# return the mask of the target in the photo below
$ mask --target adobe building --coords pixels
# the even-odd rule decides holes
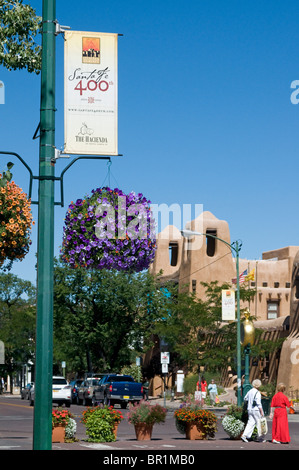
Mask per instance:
[[[155,259],[150,272],[157,274],[161,269],[163,273],[162,280],[173,280],[178,283],[181,289],[186,288],[200,296],[204,297],[204,289],[200,282],[209,282],[217,280],[219,284],[232,282],[236,277],[236,265],[235,256],[230,247],[221,241],[211,237],[197,236],[190,238],[183,236],[175,226],[168,226],[157,236],[157,249]],[[291,246],[263,253],[261,260],[255,260],[239,259],[239,274],[246,270],[254,274],[254,278],[250,280],[245,280],[249,287],[256,290],[256,294],[250,305],[242,305],[242,307],[249,307],[251,314],[256,316],[256,320],[268,320],[288,316],[290,312],[291,281],[294,258],[299,250],[299,246]],[[209,234],[231,244],[229,228],[227,221],[217,219],[211,212],[203,212],[200,216],[186,225],[186,229],[196,232]]]
[[[231,244],[229,228],[227,221],[217,219],[211,212],[203,212],[200,216],[186,225],[186,229],[195,232],[209,234],[222,240],[203,236],[185,237],[175,226],[167,226],[157,237],[157,249],[154,262],[151,267],[151,272],[156,275],[162,270],[162,281],[172,280],[178,283],[180,289],[187,289],[191,292],[195,292],[197,296],[204,298],[204,288],[200,282],[209,282],[217,280],[219,284],[226,283],[232,284],[232,280],[236,278],[236,263],[235,254],[228,245]],[[282,358],[285,365],[289,363],[292,351],[294,359],[294,340],[298,346],[298,355],[296,359],[299,364],[299,339],[297,339],[299,324],[299,300],[294,301],[296,289],[299,297],[299,246],[290,246],[262,253],[262,260],[255,260],[239,259],[239,273],[246,271],[252,274],[252,278],[245,281],[246,285],[257,292],[250,304],[241,303],[241,308],[249,308],[251,314],[256,317],[255,326],[264,331],[264,337],[268,339],[287,336],[293,330],[293,336],[288,351],[283,350]],[[273,358],[261,358],[252,369],[253,378],[258,376],[266,381],[275,381],[278,377],[288,384],[285,373],[278,373],[280,358],[274,354]],[[294,276],[294,263],[296,259],[297,266],[297,272]],[[298,378],[297,388],[299,391],[299,375],[296,371]],[[293,276],[298,277],[296,286]],[[283,367],[285,371],[289,368]],[[290,317],[291,325],[289,330]]]

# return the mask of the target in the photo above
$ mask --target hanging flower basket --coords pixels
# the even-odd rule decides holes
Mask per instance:
[[[74,268],[82,267],[96,269],[114,269],[120,271],[131,271],[138,272],[149,267],[154,259],[156,248],[156,240],[154,228],[154,222],[150,207],[150,202],[140,193],[136,195],[133,191],[127,195],[117,188],[112,190],[108,187],[92,190],[92,195],[83,199],[78,199],[75,203],[71,203],[66,214],[61,253],[62,260]]]
[[[20,187],[10,180],[12,176],[9,171],[0,175],[0,267],[7,261],[11,265],[14,260],[22,260],[28,252],[31,244],[30,234],[32,225],[34,225],[31,212],[31,203],[27,196]],[[8,167],[11,168],[12,164]]]

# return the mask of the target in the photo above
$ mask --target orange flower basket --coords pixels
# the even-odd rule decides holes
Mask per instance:
[[[31,229],[34,224],[31,211],[31,202],[21,188],[12,181],[8,181],[0,174],[1,181],[0,198],[0,266],[1,268],[6,260],[10,264],[16,260],[22,260],[28,252],[31,244],[30,233],[31,235]]]

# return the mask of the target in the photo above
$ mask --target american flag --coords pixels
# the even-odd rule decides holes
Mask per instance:
[[[247,268],[246,270],[242,272],[239,276],[239,283],[243,283],[245,280],[245,275],[246,277],[248,273]],[[237,278],[233,278],[235,279],[232,279],[232,283],[236,284],[237,282]]]

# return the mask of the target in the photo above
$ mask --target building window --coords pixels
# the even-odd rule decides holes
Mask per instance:
[[[272,300],[267,302],[267,319],[274,319],[278,318],[279,314],[279,301],[272,301]]]
[[[176,266],[178,261],[178,243],[176,242],[170,242],[169,245],[169,253],[170,265],[172,266]]]
[[[279,287],[279,282],[274,282],[274,287],[277,288]]]
[[[263,287],[267,287],[268,283],[267,282],[263,282],[262,285]]]
[[[192,292],[195,293],[196,293],[196,280],[192,280]]]
[[[217,235],[217,230],[215,229],[209,229],[205,231],[207,235],[213,235],[211,236],[206,236],[206,250],[207,256],[212,257],[215,255],[216,249],[216,239],[212,237],[216,237]]]

